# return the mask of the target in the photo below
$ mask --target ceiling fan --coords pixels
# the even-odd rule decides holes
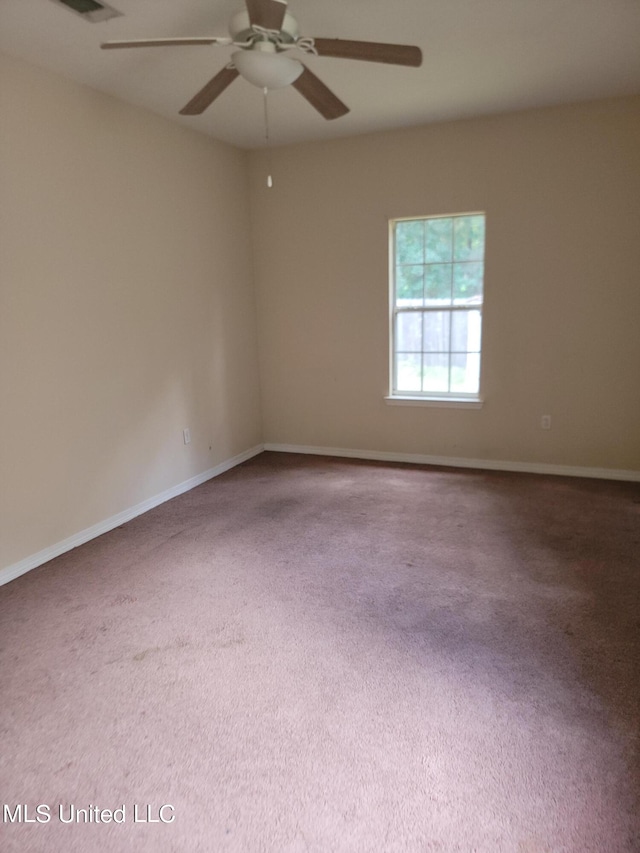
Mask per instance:
[[[300,37],[296,20],[288,13],[286,0],[245,0],[246,9],[234,15],[229,24],[230,37],[202,37],[164,38],[108,41],[101,44],[102,49],[134,48],[179,45],[231,45],[238,48],[231,56],[231,61],[216,74],[179,112],[183,115],[200,115],[240,75],[255,85],[266,90],[292,85],[325,119],[334,119],[349,113],[349,109],[306,65],[286,54],[294,50],[310,55],[361,60],[406,66],[419,67],[423,61],[420,47],[329,38]]]

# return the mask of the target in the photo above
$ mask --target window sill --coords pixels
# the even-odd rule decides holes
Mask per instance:
[[[413,406],[444,407],[449,408],[480,409],[483,407],[483,400],[479,398],[449,397],[445,398],[441,397],[433,397],[391,396],[387,396],[384,398],[386,405]]]

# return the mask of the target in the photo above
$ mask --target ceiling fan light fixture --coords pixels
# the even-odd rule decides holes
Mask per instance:
[[[247,81],[260,88],[275,89],[290,85],[301,75],[304,69],[303,65],[298,61],[269,50],[259,49],[263,43],[259,43],[251,50],[242,50],[234,52],[231,58],[237,70]]]
[[[312,56],[366,61],[393,65],[419,67],[422,62],[422,50],[417,46],[330,38],[300,37],[296,20],[287,12],[287,0],[245,0],[244,9],[233,16],[229,24],[229,39],[209,36],[115,40],[102,42],[101,49],[222,44],[227,45],[233,44],[238,49],[233,53],[229,62],[203,86],[180,111],[181,115],[192,116],[201,115],[226,89],[239,76],[264,91],[266,108],[266,95],[269,90],[293,86],[324,119],[331,120],[346,115],[350,109],[301,61],[288,55],[290,49]],[[104,5],[100,0],[51,0],[61,4]]]

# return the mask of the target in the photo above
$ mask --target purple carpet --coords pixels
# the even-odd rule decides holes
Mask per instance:
[[[640,851],[640,488],[638,484],[420,467],[267,453],[0,588],[1,850],[51,853],[153,851],[318,851],[472,851],[532,853]]]

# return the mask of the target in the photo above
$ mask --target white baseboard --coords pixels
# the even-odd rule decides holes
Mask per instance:
[[[353,458],[359,459],[417,464],[517,472],[625,481],[640,482],[640,471],[581,467],[541,463],[447,457],[379,451],[293,445],[285,444],[265,443],[264,450],[269,451]]]
[[[212,468],[154,496],[109,518],[75,534],[12,565],[0,570],[0,585],[5,584],[58,556],[75,548],[123,524],[171,499],[180,495],[223,473],[257,455],[264,450],[263,445],[258,445]]]
[[[266,450],[270,451],[417,464],[542,474],[636,482],[640,482],[640,471],[581,467],[549,464],[476,459],[378,451],[269,443],[252,448],[198,475],[117,514],[18,562],[0,570],[0,586],[9,582],[56,557],[101,535],[227,471]]]

